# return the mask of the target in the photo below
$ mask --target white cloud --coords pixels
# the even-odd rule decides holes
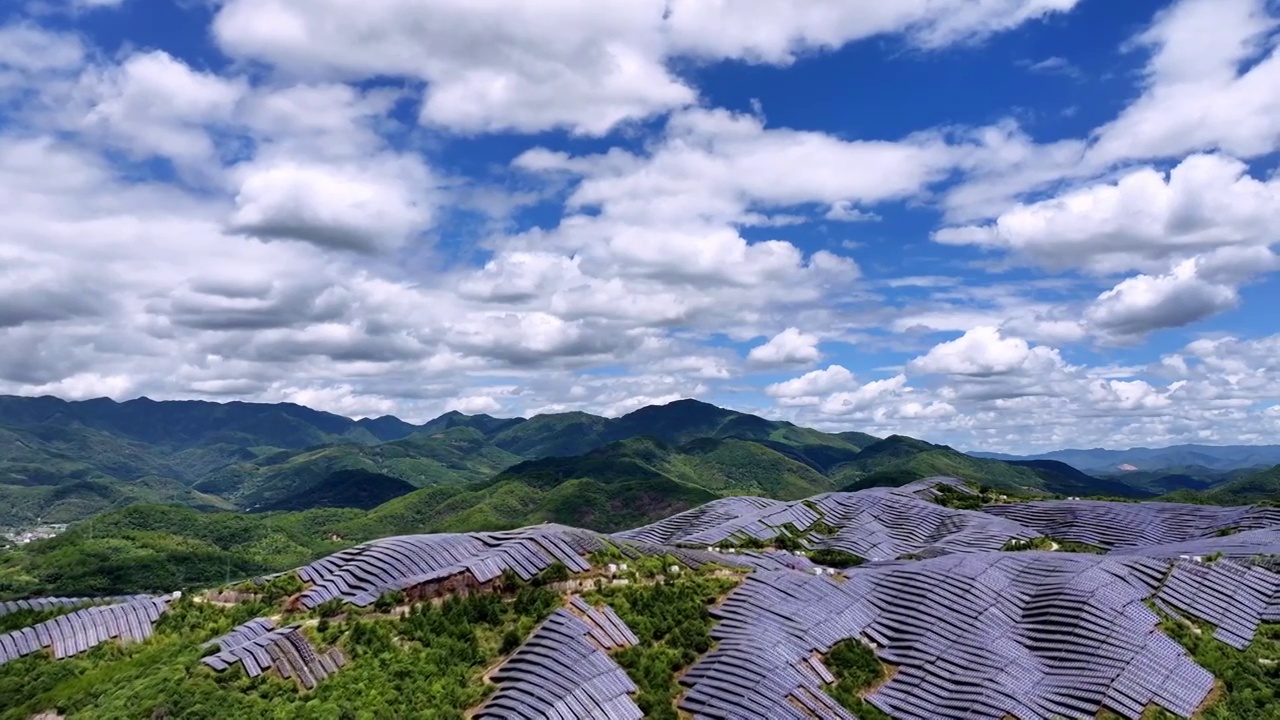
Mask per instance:
[[[1126,411],[1141,410],[1157,410],[1169,407],[1173,403],[1167,395],[1163,394],[1146,382],[1141,380],[1128,381],[1112,380],[1096,380],[1088,386],[1090,400],[1098,410]]]
[[[833,393],[819,403],[818,411],[824,415],[833,416],[853,415],[882,405],[889,399],[900,395],[906,388],[906,376],[898,375],[891,378],[869,382],[855,390]]]
[[[295,161],[254,161],[237,169],[241,184],[235,199],[236,209],[229,222],[229,229],[265,240],[294,239],[333,249],[373,252],[395,248],[429,224],[433,210],[425,193],[433,185],[429,172],[417,159],[388,157],[361,164],[311,164]]]
[[[1201,149],[1219,149],[1245,158],[1265,154],[1280,146],[1280,54],[1267,38],[1278,22],[1265,0],[1180,0],[1159,14],[1151,26],[1134,40],[1137,45],[1152,50],[1144,94],[1110,123],[1099,129],[1087,161],[1096,168],[1123,159],[1173,156]]]
[[[885,4],[857,4],[833,0],[746,0],[673,0],[668,23],[675,48],[710,58],[734,58],[774,64],[789,64],[804,50],[836,49],[852,41],[883,34],[905,32],[916,44],[932,48],[974,40],[1056,13],[1071,10],[1079,0],[944,0],[940,1],[908,0]]]
[[[75,70],[84,62],[85,50],[80,40],[74,35],[57,33],[29,23],[11,23],[0,27],[0,74],[7,70],[28,73]]]
[[[1023,61],[1018,64],[1026,68],[1029,72],[1042,74],[1061,75],[1078,79],[1083,76],[1082,71],[1067,59],[1060,56],[1052,56],[1036,61]]]
[[[1061,362],[1056,350],[1042,346],[1032,347],[1022,338],[1004,337],[996,327],[980,326],[966,332],[962,337],[936,345],[925,355],[912,360],[908,365],[909,371],[922,374],[961,375],[980,377],[1010,374],[1033,368],[1060,366]]]
[[[850,387],[855,384],[855,375],[841,365],[831,365],[824,369],[815,370],[793,379],[767,386],[764,392],[769,396],[781,399],[812,398],[833,393]]]
[[[818,361],[822,356],[818,348],[819,338],[814,335],[804,333],[793,327],[788,327],[765,343],[751,349],[747,356],[748,362],[760,366],[774,367],[806,364]]]
[[[485,395],[473,395],[451,399],[445,405],[446,411],[456,411],[466,414],[493,414],[502,411],[502,404],[493,397]]]
[[[877,139],[768,125],[758,103],[748,115],[706,106],[687,63],[731,59],[780,65],[867,38],[893,36],[920,51],[967,42],[1075,7],[1076,0],[909,0],[893,3],[650,0],[535,4],[410,0],[229,0],[218,5],[214,38],[233,58],[225,70],[130,45],[109,58],[77,37],[22,24],[0,27],[0,93],[8,121],[0,134],[0,392],[292,400],[356,416],[388,413],[422,421],[448,408],[507,413],[584,410],[615,415],[656,402],[699,396],[742,408],[770,397],[777,413],[814,425],[1000,447],[1250,438],[1280,427],[1265,411],[1279,396],[1276,342],[1213,336],[1151,362],[1102,343],[1098,366],[1068,365],[1057,349],[1093,337],[1120,343],[1233,306],[1244,284],[1276,269],[1277,184],[1242,164],[1276,145],[1274,48],[1261,40],[1270,22],[1260,2],[1179,3],[1134,44],[1153,53],[1135,102],[1092,136],[1042,144],[1009,119],[979,128],[912,129]],[[816,249],[839,244],[830,221],[895,219],[937,199],[951,224],[937,239],[1003,253],[988,268],[1022,265],[1105,276],[976,281],[957,269],[972,249],[920,250],[888,224],[860,247],[890,242],[933,276],[887,277],[881,254],[867,253],[876,279],[864,282],[854,257]],[[604,137],[586,143],[553,135],[502,139],[503,148],[545,143],[509,164],[484,150],[455,163],[461,133],[551,129]],[[748,371],[807,366],[825,367],[760,388]],[[179,182],[139,179],[136,167],[171,159]],[[757,345],[743,358],[721,345],[724,338]],[[1029,189],[1049,190],[1051,196],[1011,202]],[[851,372],[901,374],[862,383]]]
[[[1149,167],[1128,173],[1113,184],[1098,184],[1075,190],[1058,197],[1010,209],[990,225],[940,229],[934,236],[939,243],[1006,249],[1031,262],[1053,269],[1078,267],[1097,272],[1116,272],[1130,270],[1165,270],[1180,261],[1212,249],[1236,246],[1265,246],[1276,241],[1273,228],[1280,224],[1280,181],[1254,179],[1240,161],[1220,155],[1194,155],[1180,162],[1167,176]]]
[[[607,0],[593,4],[558,0],[531,5],[451,0],[376,0],[358,5],[335,0],[232,0],[221,7],[214,24],[214,35],[225,51],[237,56],[266,60],[294,75],[351,78],[398,74],[427,81],[422,120],[468,132],[500,130],[534,131],[560,126],[585,134],[603,134],[621,121],[647,116],[694,102],[697,93],[665,68],[660,31],[664,4],[658,0]]]
[[[217,154],[207,126],[230,122],[238,104],[249,88],[243,80],[229,80],[211,73],[197,71],[161,50],[131,55],[118,66],[98,67],[85,71],[73,93],[70,107],[65,111],[70,124],[81,131],[92,134],[141,158],[160,156],[180,162],[208,161]]]
[[[871,212],[864,211],[856,207],[850,201],[842,200],[831,205],[824,218],[831,221],[848,222],[875,222],[883,219],[878,215]]]
[[[603,0],[586,4],[575,0],[548,0],[535,5],[454,0],[374,0],[356,5],[338,0],[229,0],[219,11],[212,30],[223,50],[235,56],[266,61],[293,75],[356,78],[387,75],[406,76],[426,81],[422,120],[465,132],[502,130],[535,131],[562,126],[580,134],[602,135],[621,123],[689,105],[697,100],[697,91],[671,72],[667,61],[682,54],[711,59],[735,58],[786,65],[802,50],[832,48],[875,35],[905,33],[921,46],[934,47],[975,40],[1074,7],[1078,0],[961,0],[900,2],[884,8],[825,0],[818,2],[703,2],[651,0]]]
[[[1175,267],[1170,273],[1158,276],[1140,275],[1125,280],[1099,296],[1085,313],[1086,322],[1106,334],[1121,336],[1139,336],[1154,330],[1184,326],[1236,306],[1240,300],[1234,288],[1207,282],[1198,276],[1195,260],[1188,260]]]

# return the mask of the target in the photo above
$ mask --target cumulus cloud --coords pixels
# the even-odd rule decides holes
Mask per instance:
[[[485,395],[473,395],[451,399],[445,405],[446,411],[456,411],[466,414],[491,414],[501,412],[502,404],[493,397]]]
[[[888,399],[898,396],[906,389],[906,375],[897,375],[891,378],[869,382],[854,390],[837,392],[826,397],[819,404],[819,412],[828,416],[846,416],[882,406]]]
[[[372,252],[395,248],[429,224],[433,211],[421,191],[431,184],[429,171],[415,158],[387,158],[375,162],[356,165],[310,164],[295,161],[255,162],[239,168],[240,188],[235,200],[237,207],[229,222],[230,230],[266,240],[294,239],[333,249]]]
[[[1124,336],[1139,336],[1158,329],[1181,327],[1234,307],[1240,301],[1234,288],[1208,282],[1198,276],[1196,261],[1188,260],[1180,264],[1167,274],[1155,276],[1141,275],[1122,281],[1112,289],[1102,293],[1086,311],[1085,318],[1088,323],[1105,334]]]
[[[1071,10],[1079,0],[910,1],[879,8],[833,1],[744,3],[644,0],[607,0],[592,3],[558,0],[527,6],[447,0],[376,0],[358,5],[334,0],[232,0],[222,5],[214,22],[214,36],[225,51],[237,57],[263,60],[293,75],[357,78],[391,75],[412,77],[426,82],[422,121],[466,132],[504,130],[537,131],[560,126],[579,134],[600,135],[622,123],[695,103],[698,92],[669,69],[669,60],[681,56],[788,64],[803,50],[838,48],[850,42],[882,34],[905,34],[919,45],[932,48],[976,40],[1055,13]]]
[[[959,338],[936,345],[925,355],[912,360],[907,366],[910,371],[923,374],[961,375],[980,377],[1010,374],[1026,370],[1030,367],[1060,366],[1061,361],[1054,349],[1040,346],[1032,347],[1023,339],[1014,337],[1004,337],[996,327],[983,326],[972,329]]]
[[[70,124],[140,158],[159,156],[179,162],[208,161],[217,153],[207,127],[230,122],[238,103],[248,90],[247,82],[193,69],[162,50],[131,55],[119,65],[91,68],[84,73],[73,91],[67,119]]]
[[[822,357],[818,348],[819,338],[814,335],[804,333],[792,326],[779,333],[763,344],[752,348],[747,355],[748,362],[755,365],[773,367],[814,363]]]
[[[824,369],[815,370],[793,379],[767,386],[765,392],[771,397],[783,399],[810,398],[833,393],[848,388],[855,383],[855,375],[841,365],[831,365]]]
[[[73,35],[54,32],[25,21],[0,26],[0,72],[40,73],[78,69],[84,61],[85,49],[79,38]]]
[[[1009,209],[990,225],[943,228],[933,238],[942,244],[967,245],[1008,250],[1030,262],[1052,269],[1081,268],[1096,272],[1165,269],[1179,261],[1216,248],[1269,245],[1277,240],[1272,229],[1280,222],[1280,180],[1259,180],[1249,175],[1246,164],[1224,155],[1191,155],[1166,174],[1152,168],[1131,171],[1114,183],[1092,185],[1046,200]]]
[[[1217,149],[1246,158],[1274,151],[1280,144],[1280,95],[1273,90],[1280,85],[1280,53],[1268,38],[1277,25],[1274,7],[1265,0],[1180,0],[1158,14],[1150,27],[1136,37],[1133,45],[1151,51],[1144,94],[1110,123],[1099,129],[1087,161],[1096,166],[1123,159],[1171,156],[1202,149]]]

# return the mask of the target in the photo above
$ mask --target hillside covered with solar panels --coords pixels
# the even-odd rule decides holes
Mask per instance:
[[[114,597],[40,597],[0,603],[0,718],[282,718],[836,718],[841,719],[1280,718],[1280,508],[1065,500],[1016,500],[953,478],[935,477],[903,485],[819,494],[790,502],[754,496],[720,498],[643,526],[608,533],[549,523],[502,531],[397,535],[364,542],[277,574],[207,588]]]

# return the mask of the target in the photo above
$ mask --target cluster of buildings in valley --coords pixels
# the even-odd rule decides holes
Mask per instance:
[[[44,524],[29,528],[7,529],[0,531],[0,547],[10,545],[21,545],[35,541],[54,537],[66,530],[68,526],[64,524]]]

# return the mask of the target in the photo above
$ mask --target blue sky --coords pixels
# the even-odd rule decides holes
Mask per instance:
[[[391,414],[422,421],[449,409],[505,415],[576,410],[615,414],[688,396],[821,428],[904,433],[969,449],[1028,451],[1060,447],[1273,442],[1280,436],[1280,363],[1274,247],[1280,234],[1280,59],[1276,47],[1280,8],[1264,0],[993,0],[864,4],[833,1],[553,0],[538,4],[449,0],[24,0],[0,12],[0,393],[292,401],[353,416]]]

